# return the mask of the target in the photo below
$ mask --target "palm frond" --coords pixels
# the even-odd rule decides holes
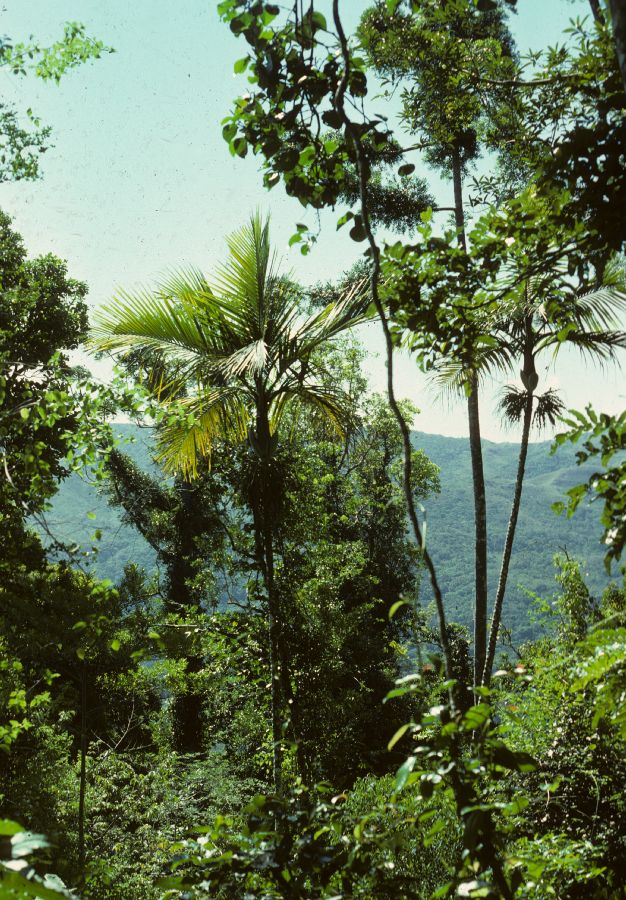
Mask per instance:
[[[214,283],[216,290],[223,302],[222,306],[235,330],[245,333],[250,341],[264,338],[270,316],[273,289],[280,281],[276,268],[276,257],[271,248],[269,237],[269,218],[263,222],[257,211],[252,217],[250,223],[232,234],[227,239],[229,254],[227,261],[218,268]]]
[[[272,431],[276,430],[287,407],[293,404],[299,407],[305,406],[319,413],[322,420],[328,423],[333,431],[340,437],[344,437],[354,425],[354,416],[349,396],[343,391],[339,389],[333,389],[319,383],[309,381],[302,383],[294,380],[285,384],[272,405],[271,412]]]
[[[157,460],[162,463],[165,470],[172,473],[179,472],[188,478],[196,478],[198,461],[201,457],[209,458],[216,441],[223,439],[240,441],[245,438],[249,421],[249,415],[237,388],[230,386],[205,392],[170,405],[166,412],[170,414],[157,429]]]
[[[299,352],[309,355],[322,344],[334,338],[349,328],[354,327],[367,321],[373,317],[373,313],[368,312],[370,306],[369,285],[369,279],[361,279],[349,288],[345,294],[336,302],[330,304],[310,316],[304,321],[298,324],[290,333],[289,340],[292,345],[299,348]]]
[[[604,285],[595,290],[577,297],[573,307],[574,321],[579,322],[589,328],[596,330],[608,330],[619,326],[621,317],[626,311],[626,280],[620,285],[608,286]]]
[[[463,394],[468,378],[469,368],[463,361],[453,358],[444,358],[436,367],[429,380],[431,385],[435,388],[438,396],[444,396],[451,400],[454,395]],[[506,372],[511,370],[513,362],[510,344],[503,342],[480,347],[475,352],[472,362],[472,368],[477,372],[479,380]]]
[[[466,381],[467,383],[468,373],[466,368],[460,361],[453,358],[448,359],[444,358],[437,366],[428,380],[429,385],[435,389],[435,393],[438,398],[445,398],[450,402],[464,392]]]
[[[181,361],[187,360],[199,353],[205,353],[209,346],[199,316],[191,306],[178,301],[168,293],[158,288],[154,292],[144,288],[133,292],[122,290],[104,307],[96,312],[89,345],[96,350],[123,354],[133,350],[145,349],[155,353],[161,352]]]
[[[226,378],[242,376],[247,373],[258,374],[263,372],[268,360],[268,346],[264,340],[260,339],[242,347],[223,359],[215,360],[213,364],[215,370],[223,373]]]
[[[583,357],[587,357],[590,361],[602,364],[615,360],[618,350],[626,348],[626,332],[620,331],[597,331],[571,330],[563,341],[558,341],[558,335],[553,334],[547,335],[538,344],[537,351],[553,346],[555,357],[565,344],[572,344],[578,349]]]

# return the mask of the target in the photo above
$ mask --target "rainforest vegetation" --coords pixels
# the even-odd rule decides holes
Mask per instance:
[[[616,898],[626,896],[626,568],[626,414],[607,414],[598,396],[583,410],[568,410],[555,389],[543,383],[544,362],[567,344],[588,364],[619,366],[626,343],[626,12],[619,0],[592,0],[558,45],[528,54],[512,37],[516,0],[375,0],[358,11],[345,2],[221,0],[218,17],[240,44],[232,106],[215,122],[235,159],[256,156],[266,207],[241,213],[241,228],[225,236],[222,262],[205,270],[176,263],[144,289],[125,284],[106,301],[87,308],[87,288],[56,255],[32,255],[7,211],[0,218],[0,897],[115,900],[297,898]],[[339,278],[306,283],[284,267],[272,235],[272,199],[281,191],[293,200],[293,245],[312,259],[326,224],[350,232],[359,260]],[[1,39],[0,63],[7,78],[61,79],[113,50],[72,22],[52,46]],[[400,350],[443,391],[460,397],[467,438],[456,442],[415,432],[416,408],[395,390],[394,363]],[[16,185],[45,177],[42,155],[52,135],[33,112],[0,106],[0,180]],[[511,426],[506,452],[480,438],[485,383],[501,382],[501,413]],[[361,330],[374,324],[384,336],[387,391],[376,395],[368,386]],[[106,385],[75,361],[76,350],[117,363]],[[557,435],[547,444],[531,440],[547,427]],[[297,224],[298,208],[321,213]]]

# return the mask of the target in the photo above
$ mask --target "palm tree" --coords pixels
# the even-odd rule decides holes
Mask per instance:
[[[523,422],[515,486],[489,632],[489,641],[479,682],[488,685],[494,660],[509,569],[521,500],[530,432],[533,423],[542,428],[549,420],[553,425],[563,406],[553,389],[537,396],[536,391],[539,381],[536,365],[537,356],[551,347],[555,354],[564,343],[572,344],[585,356],[602,363],[612,360],[617,350],[626,347],[626,333],[619,329],[618,314],[626,310],[626,272],[623,261],[612,260],[604,269],[601,287],[583,295],[573,289],[568,279],[556,271],[549,279],[530,279],[517,286],[496,314],[482,324],[484,332],[496,338],[495,342],[476,351],[473,371],[480,376],[510,370],[521,359],[520,377],[524,388],[506,387],[499,408],[508,422]],[[439,369],[438,380],[454,390],[463,390],[468,372],[456,361],[446,361]]]
[[[367,299],[361,282],[351,287],[339,300],[303,319],[297,291],[290,280],[279,274],[269,237],[269,220],[263,222],[258,212],[247,225],[227,238],[230,254],[226,263],[219,267],[211,283],[195,269],[173,274],[153,291],[121,292],[98,314],[91,343],[96,350],[125,355],[138,353],[147,369],[167,368],[169,375],[155,390],[171,413],[157,431],[157,458],[169,472],[195,478],[199,457],[207,457],[218,440],[248,441],[255,462],[248,497],[255,538],[257,564],[263,579],[267,598],[270,659],[274,786],[281,794],[281,728],[285,706],[290,705],[292,728],[296,717],[281,624],[280,600],[274,584],[274,533],[280,506],[280,469],[276,457],[281,421],[290,407],[304,405],[312,408],[342,434],[349,419],[349,406],[343,390],[325,385],[318,350],[334,337],[366,318]]]

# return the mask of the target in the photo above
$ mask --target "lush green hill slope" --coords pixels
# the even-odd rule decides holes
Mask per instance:
[[[553,515],[550,504],[561,498],[568,487],[583,480],[586,472],[575,465],[573,449],[564,446],[555,457],[549,454],[549,442],[530,445],[526,479],[510,577],[504,617],[505,624],[514,628],[517,641],[531,635],[532,627],[528,618],[529,598],[519,585],[548,598],[555,591],[553,555],[560,550],[585,560],[591,588],[598,593],[608,581],[603,566],[603,548],[600,543],[599,510],[593,507],[582,508],[572,520]],[[453,618],[468,623],[472,604],[473,560],[473,512],[470,455],[467,440],[416,432],[414,440],[441,469],[442,494],[427,504],[428,543],[437,565],[449,610]],[[62,487],[47,518],[51,531],[61,538],[89,547],[91,534],[98,528],[102,533],[96,568],[98,575],[117,581],[129,560],[151,571],[154,565],[154,553],[135,531],[122,523],[119,512],[108,505],[92,486],[73,476]],[[491,597],[495,591],[501,552],[508,519],[517,462],[518,445],[484,441],[484,452],[488,497],[490,570],[489,577]],[[126,448],[143,467],[150,464],[149,431],[120,425],[120,433],[134,439]],[[429,598],[424,584],[424,601]]]
[[[110,506],[93,484],[77,476],[72,476],[62,484],[45,518],[51,533],[64,542],[74,542],[87,550],[94,544],[98,547],[97,560],[92,564],[99,576],[117,583],[122,575],[125,565],[131,561],[151,572],[155,565],[155,553],[136,530],[124,524],[119,509]],[[128,425],[117,425],[116,429],[123,441],[120,448],[131,455],[135,461],[145,469],[152,469],[150,450],[150,430]],[[93,542],[91,537],[97,529],[101,534],[100,540]]]
[[[603,564],[604,549],[600,541],[599,508],[591,506],[581,507],[572,519],[555,515],[551,509],[552,502],[562,499],[567,488],[586,479],[590,470],[576,466],[572,447],[562,447],[556,455],[550,456],[550,442],[540,442],[529,446],[524,488],[503,616],[506,626],[513,627],[517,641],[532,634],[532,627],[528,617],[531,601],[521,586],[548,599],[555,591],[553,557],[556,552],[563,551],[584,561],[589,584],[593,591],[600,593],[608,581]],[[442,494],[427,504],[428,544],[437,566],[448,607],[455,618],[467,623],[472,603],[473,555],[473,509],[470,452],[467,440],[417,433],[413,439],[441,469]],[[492,600],[496,590],[501,556],[510,509],[517,466],[518,444],[483,441],[488,509],[489,589]]]

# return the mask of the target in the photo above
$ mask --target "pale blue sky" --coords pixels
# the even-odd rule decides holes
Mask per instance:
[[[12,215],[32,254],[52,252],[68,260],[71,274],[88,282],[93,307],[110,297],[116,287],[150,283],[167,268],[191,262],[208,272],[224,254],[224,235],[241,225],[256,206],[272,213],[273,239],[288,269],[304,282],[333,277],[350,266],[362,250],[334,226],[336,215],[324,213],[321,239],[309,258],[286,246],[297,220],[314,224],[316,213],[307,211],[277,188],[268,193],[261,187],[258,159],[233,160],[221,136],[220,120],[228,113],[231,100],[246,87],[245,79],[232,75],[232,65],[246,50],[218,20],[213,0],[56,0],[4,0],[0,30],[16,40],[34,34],[42,43],[57,39],[66,20],[83,21],[90,32],[115,48],[117,52],[71,73],[57,87],[0,73],[2,95],[24,109],[30,106],[54,129],[53,146],[43,158],[43,180],[30,184],[0,185],[0,206]],[[618,371],[586,371],[578,361],[564,356],[543,384],[566,386],[565,402],[581,408],[589,399],[610,412],[623,408],[625,391]],[[513,19],[521,50],[556,41],[573,13],[587,14],[586,4],[564,0],[518,0],[519,14]],[[423,410],[415,425],[421,430],[458,435],[466,433],[463,404],[451,409],[434,402],[414,364],[406,358],[398,364],[397,393],[412,398]],[[377,327],[369,327],[364,339],[372,357],[368,368],[373,387],[383,390],[385,373]],[[483,401],[484,434],[492,440],[515,439],[515,434],[500,431],[489,390]],[[343,0],[346,19],[354,21],[367,4],[358,0]],[[439,198],[443,206],[451,204],[445,188]]]

